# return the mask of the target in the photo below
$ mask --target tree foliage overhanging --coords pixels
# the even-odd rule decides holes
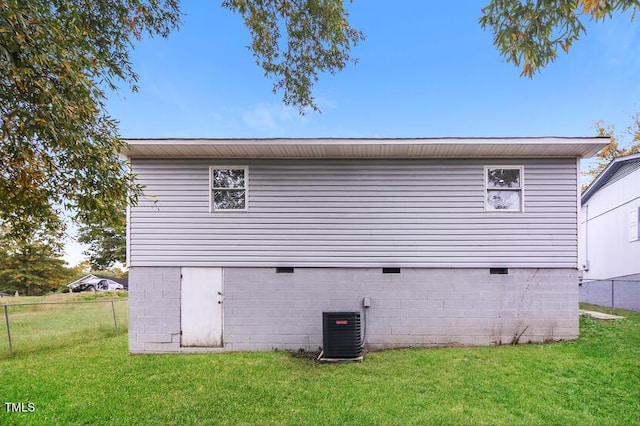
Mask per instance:
[[[570,48],[586,31],[583,19],[592,19],[598,22],[612,17],[615,12],[631,11],[633,20],[636,11],[640,9],[640,0],[634,0],[492,0],[482,10],[482,15],[479,21],[483,29],[491,29],[494,35],[494,44],[506,61],[522,67],[522,75],[530,77],[555,60],[560,50],[568,53]]]
[[[105,89],[116,90],[119,83],[125,83],[135,90],[138,77],[132,67],[129,54],[135,41],[147,36],[167,36],[180,25],[181,14],[178,0],[5,0],[0,3],[0,152],[3,167],[0,173],[0,227],[4,235],[23,241],[41,229],[64,230],[64,216],[68,214],[90,234],[101,228],[122,230],[121,212],[128,201],[134,204],[143,191],[118,154],[124,143],[119,137],[116,123],[105,110]],[[222,2],[224,7],[241,15],[254,38],[250,48],[266,75],[277,80],[273,91],[282,91],[284,103],[299,107],[301,112],[308,108],[317,109],[311,90],[321,72],[337,73],[352,61],[348,51],[364,36],[349,26],[342,0],[267,0],[263,1],[230,0]]]
[[[123,81],[134,89],[137,76],[132,68],[129,53],[134,40],[147,35],[167,36],[178,25],[180,16],[176,0],[5,0],[0,3],[0,150],[3,167],[0,173],[0,220],[4,233],[18,240],[24,240],[41,228],[59,228],[63,226],[63,213],[70,213],[78,222],[108,224],[126,203],[129,196],[134,202],[141,190],[118,153],[124,143],[118,138],[117,124],[104,110],[105,90]]]
[[[349,62],[356,61],[350,57],[350,49],[365,38],[363,33],[350,27],[343,0],[225,0],[222,4],[226,8],[241,15],[245,25],[250,31],[252,39],[249,49],[253,54],[257,64],[263,68],[265,76],[275,78],[274,92],[282,91],[284,104],[297,106],[301,114],[307,108],[320,111],[311,92],[320,72],[334,73],[341,71]]]

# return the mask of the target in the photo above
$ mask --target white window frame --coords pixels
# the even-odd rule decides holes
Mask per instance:
[[[635,207],[634,209],[629,211],[629,242],[640,241],[640,207]]]
[[[484,167],[484,211],[488,213],[520,213],[524,212],[525,200],[524,166],[520,165],[489,165]],[[501,189],[489,188],[488,177],[488,171],[492,169],[508,169],[519,170],[520,176],[520,187],[516,189],[512,188],[505,188],[504,191],[520,191],[520,206],[516,209],[492,209],[488,208],[488,195],[490,191],[501,191]]]
[[[216,166],[210,166],[209,171],[209,209],[211,213],[218,212],[247,212],[249,208],[249,166],[244,166],[214,165]],[[245,200],[243,209],[215,209],[214,192],[216,191],[224,190],[232,191],[235,190],[244,190],[244,196]],[[227,189],[221,188],[214,188],[214,180],[213,176],[215,170],[244,170],[244,188],[232,188]]]

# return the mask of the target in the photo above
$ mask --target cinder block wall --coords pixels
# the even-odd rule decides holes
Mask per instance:
[[[322,311],[359,311],[366,316],[366,345],[372,349],[415,346],[508,344],[516,340],[521,343],[576,339],[579,335],[577,271],[566,269],[509,269],[507,275],[491,275],[488,269],[401,269],[400,274],[384,274],[381,268],[296,268],[293,274],[276,273],[275,268],[224,268],[225,299],[224,312],[225,348],[229,350],[316,349],[322,345]],[[365,310],[362,306],[363,297],[371,297],[371,307]]]
[[[131,353],[160,352],[171,352],[180,351],[180,301],[181,267],[132,267],[129,271],[129,349]]]
[[[295,268],[294,273],[276,273],[276,268],[224,268],[224,350],[231,351],[287,349],[317,350],[322,344],[322,311],[360,311],[366,326],[366,344],[369,349],[420,346],[465,345],[487,345],[568,340],[579,337],[577,271],[573,269],[509,269],[507,275],[491,275],[488,269],[440,269],[402,268],[399,274],[384,274],[381,268]],[[131,352],[165,352],[180,351],[180,268],[135,267],[130,269],[130,324],[129,335]],[[371,297],[371,307],[365,310],[362,306],[363,297]]]

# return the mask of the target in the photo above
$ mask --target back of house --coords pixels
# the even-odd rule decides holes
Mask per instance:
[[[288,349],[316,350],[323,345],[323,312],[356,312],[362,316],[364,345],[370,349],[451,345],[489,345],[574,339],[578,336],[578,270],[579,158],[593,155],[608,142],[600,138],[453,138],[439,139],[133,139],[125,152],[147,195],[129,211],[128,247],[130,316],[129,341],[130,352],[230,351]]]

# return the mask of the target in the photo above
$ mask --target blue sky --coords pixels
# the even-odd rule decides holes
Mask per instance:
[[[589,24],[586,36],[533,79],[520,77],[520,70],[502,60],[492,43],[492,35],[482,30],[477,21],[485,1],[445,2],[406,1],[399,3],[358,0],[349,6],[352,25],[366,33],[367,39],[353,50],[360,62],[337,75],[324,75],[316,85],[314,94],[323,112],[299,116],[296,109],[282,106],[279,95],[272,94],[273,81],[267,80],[245,47],[249,42],[249,35],[238,16],[220,7],[218,1],[188,1],[182,6],[186,16],[181,30],[164,39],[145,40],[137,45],[132,58],[140,77],[138,94],[125,89],[110,98],[106,108],[121,124],[122,137],[414,137],[465,136],[585,136],[593,134],[592,125],[597,119],[625,126],[640,99],[640,54],[640,25],[625,16],[598,24]]]
[[[251,38],[240,17],[220,7],[218,1],[189,0],[183,2],[182,9],[185,14],[181,29],[166,39],[143,40],[137,44],[132,56],[134,68],[140,76],[138,93],[132,93],[126,88],[109,95],[106,110],[120,122],[121,137],[210,137],[215,138],[274,137],[396,137],[593,136],[593,124],[600,119],[621,129],[630,124],[630,115],[640,106],[640,25],[626,14],[598,24],[587,23],[587,34],[572,47],[568,55],[561,53],[556,61],[532,79],[520,77],[520,70],[504,61],[492,43],[492,34],[482,30],[478,23],[482,8],[489,0],[456,2],[358,0],[348,6],[352,26],[365,32],[367,39],[352,51],[360,62],[335,75],[323,75],[315,86],[314,95],[322,113],[309,112],[301,117],[295,108],[285,107],[272,91],[273,81],[266,79],[246,48]],[[81,248],[69,247],[66,259],[74,265],[79,260]]]

